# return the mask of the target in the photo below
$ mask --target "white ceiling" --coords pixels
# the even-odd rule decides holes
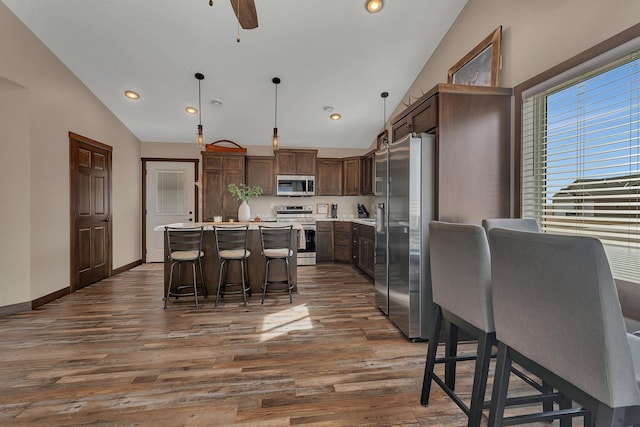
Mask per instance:
[[[211,8],[206,0],[2,0],[141,141],[174,142],[195,142],[198,117],[185,113],[185,107],[198,105],[198,83],[194,76],[197,71],[205,75],[202,85],[202,120],[206,142],[228,138],[242,145],[270,145],[274,124],[275,92],[272,77],[279,76],[277,123],[281,147],[321,147],[368,148],[382,128],[384,105],[380,92],[389,91],[386,102],[387,118],[398,104],[465,4],[467,0],[386,0],[381,13],[369,14],[365,9],[365,0],[255,0],[259,23],[258,29],[240,31],[241,43],[236,42],[237,22],[229,0],[216,0]],[[330,104],[343,118],[332,122],[323,107]],[[122,95],[127,88],[139,92],[142,99],[133,102]],[[223,106],[211,105],[213,98],[223,99]]]

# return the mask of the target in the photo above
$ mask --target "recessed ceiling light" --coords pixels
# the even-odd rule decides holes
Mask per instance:
[[[185,108],[185,111],[189,114],[196,114],[198,111],[198,109],[194,107],[189,106]]]
[[[368,12],[372,13],[376,13],[380,11],[382,9],[383,5],[382,0],[368,0],[366,4],[366,8]]]
[[[336,121],[341,119],[341,115],[337,113],[334,113],[329,116],[331,120],[332,120]]]
[[[140,98],[140,95],[137,93],[131,90],[128,90],[124,92],[124,93],[127,98],[136,100]]]

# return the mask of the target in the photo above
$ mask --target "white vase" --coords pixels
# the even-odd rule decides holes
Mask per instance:
[[[250,208],[247,202],[248,201],[242,201],[238,209],[238,221],[241,222],[248,222],[251,216]]]

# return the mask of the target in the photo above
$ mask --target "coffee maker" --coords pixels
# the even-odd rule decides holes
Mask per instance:
[[[336,204],[331,204],[330,213],[330,217],[333,218],[337,218],[337,213],[338,205]]]

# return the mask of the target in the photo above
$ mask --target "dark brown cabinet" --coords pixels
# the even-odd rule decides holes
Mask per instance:
[[[359,244],[360,224],[351,222],[351,258],[354,266],[359,266],[359,253],[360,249]]]
[[[345,221],[336,221],[334,224],[334,261],[351,262],[351,239],[350,235],[351,229],[351,222]]]
[[[361,195],[373,195],[375,190],[375,153],[376,152],[372,151],[361,158]]]
[[[343,163],[341,159],[323,158],[317,158],[317,167],[316,194],[319,196],[342,196],[342,181]]]
[[[317,150],[303,149],[280,149],[275,153],[276,165],[276,173],[282,175],[316,175],[316,168]]]
[[[361,157],[357,157],[343,158],[343,182],[342,195],[347,196],[355,196],[360,195],[361,176],[360,169]]]
[[[268,156],[246,156],[246,184],[251,187],[258,185],[263,189],[263,195],[273,196],[276,194],[275,187],[275,158]]]
[[[223,220],[226,221],[231,218],[237,221],[237,212],[240,202],[227,190],[227,186],[231,183],[239,184],[245,182],[245,156],[242,154],[215,153],[203,152],[203,187],[202,191],[203,197],[203,221],[208,222],[213,221],[213,217],[217,215],[223,216]]]
[[[333,222],[329,221],[318,221],[316,224],[316,262],[328,262],[333,261]]]
[[[412,132],[427,132],[436,135],[435,181],[436,207],[436,219],[450,222],[480,224],[483,218],[508,217],[510,213],[510,115],[512,90],[508,88],[439,84],[391,121],[393,142]]]
[[[375,227],[367,225],[358,224],[359,233],[358,238],[358,259],[357,266],[368,275],[373,278],[375,274]]]

